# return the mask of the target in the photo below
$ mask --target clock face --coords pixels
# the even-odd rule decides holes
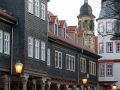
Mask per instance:
[[[107,31],[108,33],[113,31],[113,27],[111,22],[108,22],[107,25]]]

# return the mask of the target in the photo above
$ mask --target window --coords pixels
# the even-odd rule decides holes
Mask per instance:
[[[10,34],[6,32],[4,32],[4,53],[6,54],[10,54]]]
[[[38,5],[40,5],[39,0],[35,0],[35,16],[39,17],[40,15],[40,9],[39,11],[40,6]]]
[[[3,52],[3,31],[0,30],[0,52]]]
[[[111,22],[108,22],[107,25],[107,32],[110,33],[113,31],[113,26]]]
[[[41,41],[41,60],[45,61],[45,42]]]
[[[113,51],[113,43],[112,42],[108,42],[107,41],[106,46],[107,53],[112,53]]]
[[[116,52],[119,53],[120,53],[120,43],[116,43]]]
[[[106,76],[105,75],[105,64],[99,64],[99,73],[100,77]]]
[[[29,12],[33,14],[33,0],[28,0],[28,12]]]
[[[113,76],[113,65],[111,64],[107,64],[106,67],[106,75],[109,76]]]
[[[99,32],[103,32],[104,30],[104,24],[103,23],[99,23],[98,27],[99,31]]]
[[[99,51],[100,55],[102,53],[104,53],[104,44],[103,43],[99,43]]]
[[[80,61],[80,68],[81,72],[84,72],[85,74],[86,70],[86,59],[85,58],[81,58]]]
[[[28,37],[28,55],[29,57],[33,57],[33,38],[32,37]]]
[[[56,68],[60,68],[61,70],[62,66],[62,52],[56,51],[55,52],[55,66]]]
[[[93,75],[96,75],[96,63],[92,61],[89,61],[89,73]]]
[[[48,48],[47,51],[47,65],[50,66],[50,48]]]
[[[54,25],[54,34],[57,35],[58,35],[58,24],[56,22]]]
[[[41,3],[41,19],[45,20],[45,4],[43,3]]]
[[[39,49],[40,51],[39,44],[39,40],[35,39],[35,58],[38,59],[39,59]]]
[[[66,55],[66,69],[68,70],[75,71],[75,56],[74,56],[67,54]]]

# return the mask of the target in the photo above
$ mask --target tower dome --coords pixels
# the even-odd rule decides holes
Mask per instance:
[[[80,13],[79,16],[94,16],[92,13],[92,9],[90,5],[88,4],[88,0],[84,0],[84,4],[82,5],[80,9]]]

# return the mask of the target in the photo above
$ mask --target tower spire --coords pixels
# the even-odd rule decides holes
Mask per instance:
[[[84,3],[88,3],[88,0],[84,0]]]

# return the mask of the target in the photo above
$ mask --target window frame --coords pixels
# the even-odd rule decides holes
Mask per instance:
[[[0,30],[0,35],[1,33],[0,38],[0,53],[4,52],[3,51],[3,32],[4,31]]]
[[[46,20],[46,7],[44,3],[42,1],[41,6],[41,18],[42,20]]]
[[[106,25],[106,33],[112,33],[113,31],[113,24],[112,22],[107,22]],[[112,29],[110,32],[108,29],[108,25],[111,24],[112,24],[112,25],[110,25]]]
[[[40,17],[40,1],[39,0],[35,0],[35,16]]]
[[[112,63],[108,63],[107,65],[106,63],[106,76],[111,77],[113,77],[113,64]],[[108,65],[112,65],[112,74],[110,75],[108,75]],[[110,73],[110,72],[109,71],[109,73]]]
[[[4,32],[4,54],[6,54],[10,55],[10,33],[6,32]],[[7,37],[8,38],[5,38],[5,34]],[[6,50],[6,51],[5,52],[5,50]]]
[[[46,43],[43,41],[41,41],[41,60],[44,61],[45,61],[46,51],[45,52],[46,48]]]
[[[39,59],[40,57],[40,41],[37,39],[35,39],[35,59]]]
[[[118,43],[117,41],[116,46],[116,53],[120,53],[120,42]],[[119,45],[118,46],[118,44],[119,44]]]
[[[109,53],[113,53],[113,46],[113,42],[106,42],[106,52]],[[111,44],[112,46],[112,47],[110,46],[108,45]],[[111,49],[112,48],[112,51]]]
[[[104,23],[102,22],[101,21],[98,25],[98,32],[103,33],[104,31]],[[101,24],[102,26],[103,27],[100,26]],[[102,31],[101,29],[102,27]]]
[[[34,4],[33,0],[28,0],[28,12],[32,14],[33,14],[34,10],[33,9]]]
[[[101,77],[105,77],[105,64],[104,63],[100,63],[99,66],[99,76]],[[102,67],[101,68],[101,66],[102,66]]]
[[[105,43],[101,42],[99,44],[99,54],[105,53],[104,52],[104,44]]]
[[[86,73],[86,58],[81,57],[80,60],[80,71],[84,73]]]
[[[56,50],[55,51],[55,68],[63,69],[62,68],[62,52],[60,52]],[[57,57],[56,59],[56,52],[58,56]],[[60,56],[61,53],[61,58]],[[61,66],[60,64],[61,61]],[[56,64],[56,62],[57,62],[57,63]]]
[[[33,37],[29,36],[28,37],[28,57],[34,58],[33,57]],[[29,41],[29,40],[31,40],[30,44]],[[29,49],[29,47],[30,47],[30,48]],[[30,54],[30,52],[31,52],[31,53]]]
[[[51,55],[51,51],[49,47],[47,50],[47,65],[50,66]]]

